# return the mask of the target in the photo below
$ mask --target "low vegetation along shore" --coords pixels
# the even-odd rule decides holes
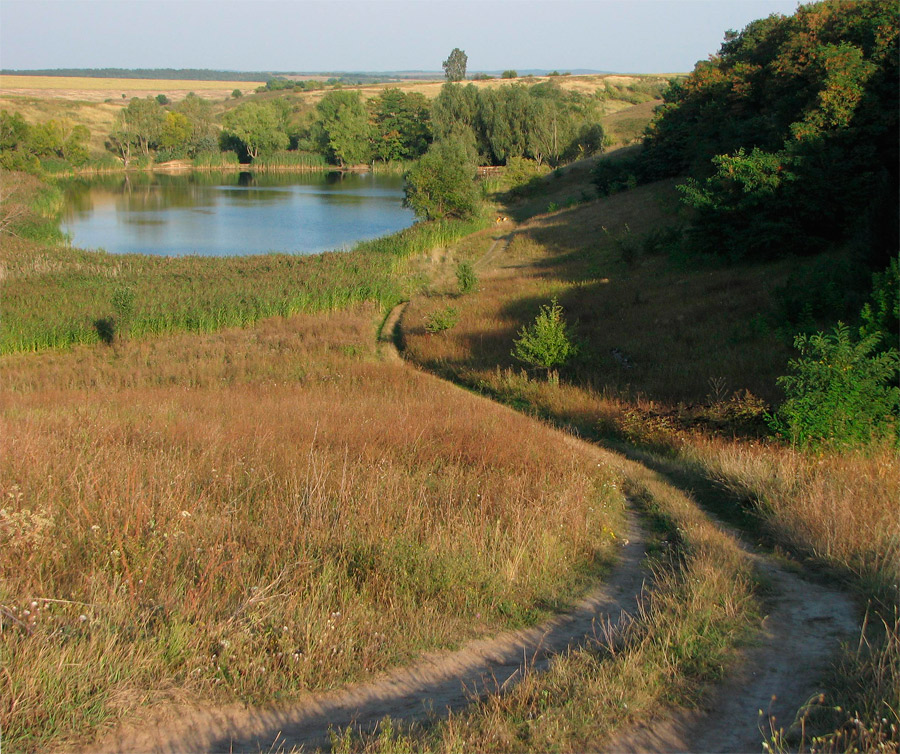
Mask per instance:
[[[665,106],[651,113],[656,82],[605,83],[601,96],[553,82],[447,82],[425,107],[415,92],[382,87],[370,93],[291,85],[229,98],[212,129],[237,138],[251,112],[267,123],[268,146],[241,141],[242,158],[277,166],[279,149],[302,161],[304,138],[329,165],[408,158],[406,197],[422,221],[404,232],[335,254],[214,259],[117,256],[69,248],[54,224],[60,198],[46,160],[81,158],[94,136],[2,115],[22,140],[7,148],[2,209],[0,459],[0,730],[13,752],[95,745],[124,720],[144,721],[165,705],[272,704],[373,679],[422,655],[563,612],[616,564],[630,506],[647,537],[647,584],[635,610],[511,685],[449,716],[333,732],[333,751],[514,751],[613,749],[640,723],[664,737],[671,721],[719,693],[787,600],[835,598],[855,632],[843,646],[810,640],[827,667],[812,698],[795,700],[756,740],[770,751],[897,751],[900,744],[900,523],[897,221],[897,18],[885,3],[825,1],[755,22],[664,92]],[[187,105],[134,105],[163,118],[188,152],[212,132],[175,127],[203,121],[208,107],[187,96]],[[133,167],[160,156],[166,143],[145,141],[123,114],[110,142]],[[348,145],[329,140],[328,120],[339,99],[367,136]],[[409,114],[394,154],[378,138],[389,100]],[[375,340],[389,309],[403,303],[396,340],[405,362]],[[542,106],[567,122],[567,139],[550,149],[540,139]],[[519,133],[500,127],[518,107],[533,113]],[[757,719],[757,709],[743,709],[726,726]],[[775,645],[770,663],[790,666]],[[493,169],[475,184],[477,164]]]

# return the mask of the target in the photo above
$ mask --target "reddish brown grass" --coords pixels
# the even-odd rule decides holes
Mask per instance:
[[[537,620],[549,607],[567,602],[603,562],[623,505],[611,473],[579,450],[561,450],[553,431],[394,363],[381,362],[374,351],[373,308],[348,313],[269,320],[252,329],[3,358],[0,544],[0,654],[4,665],[2,723],[8,746],[28,749],[93,735],[106,721],[164,693],[223,699],[263,700],[358,679],[431,647],[448,646],[480,632]]]

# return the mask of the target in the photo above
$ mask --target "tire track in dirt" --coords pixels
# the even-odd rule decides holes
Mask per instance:
[[[609,578],[569,611],[532,628],[502,633],[496,637],[468,642],[459,652],[432,652],[411,665],[390,672],[373,681],[338,691],[308,694],[289,705],[248,708],[241,705],[217,707],[175,707],[158,714],[155,720],[121,729],[91,752],[258,752],[303,746],[309,749],[329,746],[329,728],[353,727],[371,731],[386,714],[396,721],[422,721],[464,708],[476,698],[514,682],[526,670],[544,670],[553,656],[596,635],[595,628],[618,620],[623,612],[635,609],[645,575],[641,565],[645,551],[643,534],[633,514],[628,518],[627,537],[623,542],[620,558]]]
[[[755,645],[744,651],[736,665],[730,668],[723,682],[709,689],[699,708],[666,710],[613,738],[602,750],[611,754],[642,753],[695,753],[712,752],[734,754],[763,751],[763,741],[775,730],[790,730],[797,714],[822,692],[821,680],[841,642],[850,640],[858,628],[853,601],[845,593],[799,578],[764,556],[754,555],[755,564],[778,593],[774,604],[765,619]]]

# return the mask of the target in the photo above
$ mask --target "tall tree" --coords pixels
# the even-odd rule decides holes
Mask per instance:
[[[290,140],[282,127],[282,120],[279,110],[270,102],[259,103],[250,101],[226,113],[223,119],[226,132],[241,142],[250,158],[255,160],[260,154],[286,148]]]
[[[438,220],[446,218],[469,218],[477,213],[479,205],[479,193],[476,183],[476,171],[474,154],[460,138],[450,138],[432,144],[428,151],[406,174],[405,204],[413,209],[420,218],[428,220]]]
[[[447,60],[442,63],[447,80],[451,82],[458,82],[464,80],[466,76],[467,56],[464,51],[454,47]]]
[[[366,110],[359,92],[338,89],[329,92],[317,103],[319,141],[326,154],[341,165],[363,163],[369,161],[371,154],[371,130]]]

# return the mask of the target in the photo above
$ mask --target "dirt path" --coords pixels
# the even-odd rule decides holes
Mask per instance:
[[[155,720],[121,730],[90,751],[101,752],[255,752],[304,746],[309,749],[329,746],[329,727],[340,728],[350,725],[371,730],[386,714],[395,720],[423,720],[465,707],[474,698],[514,682],[526,666],[534,670],[546,667],[550,657],[594,635],[595,624],[618,620],[623,610],[632,610],[643,585],[644,537],[634,517],[630,518],[620,561],[604,584],[579,602],[573,610],[533,628],[504,633],[495,637],[470,642],[457,652],[432,652],[410,666],[395,670],[372,682],[333,692],[310,694],[290,705],[249,708],[239,705],[214,708],[174,708],[161,712]]]
[[[526,667],[531,671],[545,668],[553,656],[593,636],[595,625],[615,621],[634,608],[644,585],[645,537],[632,513],[620,561],[603,585],[582,600],[572,611],[535,627],[471,642],[456,652],[432,652],[410,666],[391,671],[373,681],[337,691],[309,694],[288,705],[249,708],[238,704],[222,707],[174,707],[159,711],[151,721],[124,727],[90,751],[103,752],[249,752],[329,746],[329,728],[355,727],[370,730],[386,715],[397,721],[428,720],[465,707],[474,698],[514,683]],[[771,609],[756,645],[747,650],[723,682],[711,689],[699,710],[660,710],[659,716],[619,735],[603,749],[609,752],[759,752],[769,720],[757,711],[774,715],[776,727],[788,728],[797,709],[820,690],[817,685],[840,641],[850,639],[857,629],[852,601],[842,592],[801,579],[765,556],[747,552],[772,585]],[[380,350],[386,359],[402,360],[394,342],[405,303],[391,310],[379,335]],[[496,239],[478,265],[479,269],[495,263],[510,240],[510,235]],[[607,462],[615,456],[561,432],[559,441],[588,447]],[[473,395],[472,400],[489,400]]]
[[[622,733],[606,745],[603,750],[612,754],[631,752],[715,752],[726,753],[761,752],[763,739],[774,730],[789,730],[799,709],[821,692],[821,679],[841,641],[851,640],[858,631],[853,602],[846,594],[800,578],[762,556],[755,555],[757,566],[770,581],[777,596],[756,644],[745,652],[739,664],[732,668],[723,682],[712,689],[699,709],[662,710],[659,716]]]

